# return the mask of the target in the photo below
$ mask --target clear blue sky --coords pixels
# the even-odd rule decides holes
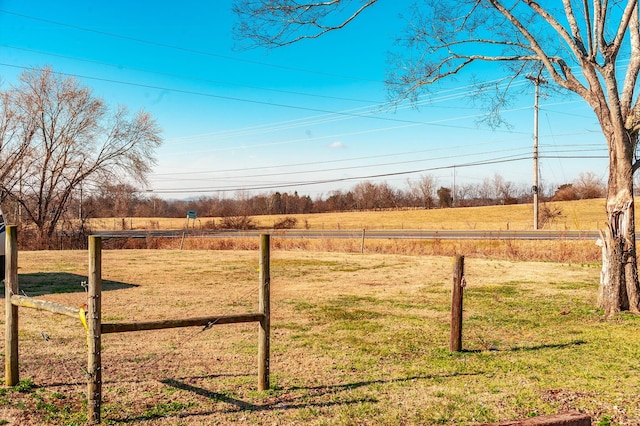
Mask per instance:
[[[476,123],[483,112],[469,101],[469,74],[432,89],[432,95],[421,97],[419,109],[406,104],[390,108],[384,81],[388,69],[387,56],[404,24],[400,16],[405,2],[382,1],[344,29],[321,38],[274,50],[240,50],[232,32],[235,19],[231,12],[231,0],[187,2],[112,1],[108,2],[0,0],[0,77],[4,89],[15,82],[20,72],[29,67],[52,66],[55,71],[74,76],[114,107],[120,104],[150,112],[163,130],[164,145],[157,151],[158,163],[146,189],[164,197],[185,198],[199,194],[233,196],[239,189],[259,193],[294,191],[314,197],[338,189],[347,189],[364,180],[385,181],[394,187],[405,188],[407,179],[417,180],[423,173],[436,176],[440,185],[452,187],[455,175],[456,184],[477,183],[497,173],[516,184],[532,185],[533,86],[524,79],[515,84],[529,85],[529,90],[514,101],[505,117],[513,127],[494,131]],[[593,172],[606,180],[607,159],[574,158],[606,155],[606,146],[592,111],[576,97],[540,99],[540,179],[547,186],[570,182],[583,172]],[[476,69],[475,79],[492,80],[502,76],[498,68]],[[493,164],[472,166],[464,165],[489,162]]]

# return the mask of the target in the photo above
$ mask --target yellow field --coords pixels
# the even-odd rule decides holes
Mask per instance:
[[[254,216],[253,219],[258,228],[270,228],[281,219],[288,216],[297,219],[296,228],[319,229],[431,229],[528,230],[533,228],[533,208],[531,204],[516,205],[423,210],[425,209],[327,213],[320,214],[276,215]],[[593,230],[600,229],[604,226],[606,219],[604,199],[546,203],[550,209],[558,209],[563,213],[560,218],[546,225],[544,229],[577,230]],[[104,218],[91,220],[90,225],[95,229],[123,229],[123,225],[128,229],[184,229],[187,224],[186,218]],[[217,224],[221,219],[203,217],[189,223],[189,227],[193,226],[197,229],[207,228],[212,220]],[[541,213],[544,205],[540,205]]]

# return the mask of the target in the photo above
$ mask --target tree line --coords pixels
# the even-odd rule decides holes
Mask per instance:
[[[347,190],[335,190],[312,199],[309,195],[300,195],[296,190],[292,193],[278,191],[252,195],[240,192],[229,197],[217,196],[203,196],[192,199],[163,199],[149,192],[140,192],[131,184],[105,184],[90,193],[75,191],[61,215],[63,227],[71,227],[73,223],[84,223],[90,218],[161,217],[185,217],[188,210],[195,210],[200,217],[227,217],[269,215],[291,215],[295,214],[414,208],[423,209],[482,206],[528,203],[532,201],[531,189],[523,185],[518,185],[506,180],[499,173],[478,183],[457,185],[455,189],[447,186],[438,185],[438,179],[431,175],[424,175],[415,180],[407,180],[404,188],[396,188],[385,182],[378,183],[367,181],[359,183]],[[591,172],[582,174],[572,182],[560,185],[551,190],[542,190],[542,201],[562,201],[605,197],[605,184]],[[21,205],[7,200],[4,205],[5,211],[19,222],[29,221],[28,217],[21,215]]]

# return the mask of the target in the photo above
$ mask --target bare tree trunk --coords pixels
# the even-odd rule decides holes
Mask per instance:
[[[638,280],[635,234],[635,220],[633,190],[632,155],[627,149],[614,149],[610,157],[610,172],[607,199],[607,207],[608,227],[603,234],[602,243],[602,253],[603,259],[600,285],[598,297],[598,304],[605,312],[608,317],[618,312],[625,310],[635,313],[640,313],[640,286]]]

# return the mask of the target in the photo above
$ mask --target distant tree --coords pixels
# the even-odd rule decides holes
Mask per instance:
[[[24,219],[33,224],[37,231],[37,246],[43,248],[50,247],[59,222],[64,216],[73,197],[82,188],[87,194],[107,182],[113,185],[131,180],[144,182],[154,163],[154,151],[161,143],[159,127],[149,114],[140,112],[131,117],[123,106],[111,112],[104,101],[93,96],[91,90],[82,86],[74,79],[57,75],[49,67],[25,72],[20,76],[18,85],[0,94],[0,188],[3,198],[8,198],[19,206]]]
[[[437,178],[432,175],[421,175],[418,181],[414,182],[410,181],[409,183],[410,189],[416,198],[420,199],[422,206],[426,209],[432,209],[435,205],[434,199],[436,192],[437,182]]]
[[[336,190],[329,193],[329,196],[324,203],[324,211],[348,211],[357,209],[357,202],[355,197],[353,191],[344,192],[339,190]],[[317,200],[315,204],[319,204]]]
[[[279,214],[283,213],[283,206],[282,195],[280,192],[276,192],[272,194],[271,195],[268,204],[268,214]]]
[[[484,177],[482,181],[478,188],[478,198],[480,202],[480,205],[488,205],[492,204],[495,197],[491,181],[488,177]]]
[[[467,183],[456,186],[456,200],[458,207],[466,207],[476,205],[474,204],[477,200],[479,190],[478,185],[470,183]]]
[[[505,205],[510,204],[515,204],[517,201],[515,196],[514,198],[514,185],[511,181],[506,181],[499,173],[495,173],[492,180],[493,188],[493,198],[501,204]]]
[[[383,182],[376,185],[377,187],[377,198],[374,204],[376,208],[390,209],[399,207],[399,200],[401,199],[401,195],[399,191],[391,186],[386,182]]]
[[[313,201],[309,195],[301,196],[298,205],[298,213],[310,213],[314,210],[314,205]]]
[[[578,200],[578,193],[576,189],[573,184],[561,184],[557,189],[555,193],[552,198],[552,201],[563,201]]]
[[[587,172],[585,173],[581,173],[575,181],[574,185],[579,198],[582,199],[586,199],[601,198],[605,196],[606,192],[606,187],[600,178],[594,172]]]
[[[159,197],[152,195],[151,197],[139,199],[135,207],[133,215],[137,217],[147,217],[151,218],[164,216],[165,206],[167,202]],[[205,216],[212,216],[207,214],[202,215]],[[200,209],[199,211],[204,211],[204,209]]]
[[[324,207],[322,211],[343,211],[348,209],[344,200],[345,197],[342,191],[336,190],[329,193],[329,195],[323,203]],[[321,200],[316,200],[315,204],[318,208]]]
[[[92,194],[85,197],[83,203],[85,214],[89,217],[128,217],[133,216],[137,205],[142,202],[142,198],[138,191],[131,185],[125,184],[104,184],[94,190]]]
[[[379,189],[376,184],[369,181],[365,181],[357,184],[353,189],[353,194],[357,204],[357,208],[360,210],[371,210],[376,208],[378,204],[377,201],[379,197]]]
[[[439,206],[442,208],[447,208],[452,207],[453,201],[452,192],[450,188],[445,187],[441,187],[437,190],[437,194],[439,202]]]

